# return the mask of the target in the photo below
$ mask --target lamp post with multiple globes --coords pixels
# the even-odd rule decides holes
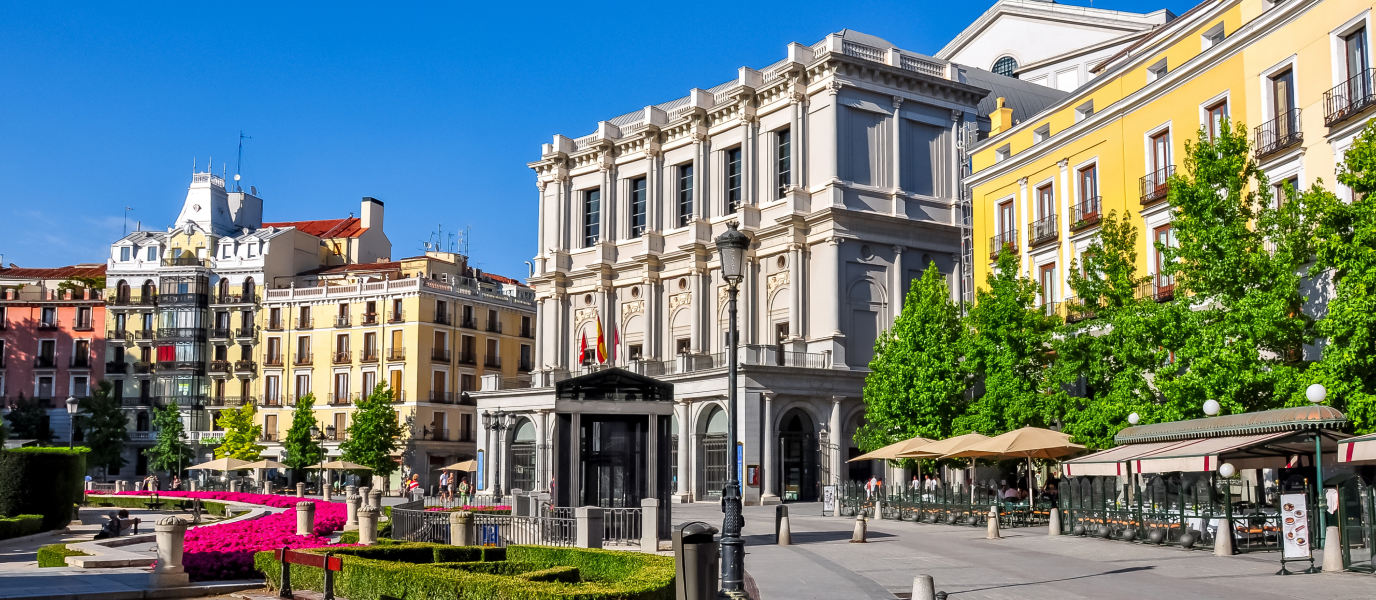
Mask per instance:
[[[511,413],[499,409],[495,411],[484,412],[482,418],[484,427],[494,433],[493,443],[498,447],[490,449],[494,463],[492,468],[493,490],[494,495],[498,497],[502,496],[501,481],[501,450],[502,442],[501,438],[502,432],[510,427],[515,415]]]
[[[722,533],[721,596],[728,598],[747,598],[744,583],[743,548],[744,542],[740,535],[743,525],[737,422],[738,411],[737,384],[738,361],[737,350],[737,304],[738,286],[743,277],[744,255],[750,244],[750,238],[737,230],[737,223],[731,222],[728,229],[716,239],[721,265],[721,275],[728,285],[728,419],[728,446],[731,457],[729,479],[722,495],[722,504],[725,515]]]

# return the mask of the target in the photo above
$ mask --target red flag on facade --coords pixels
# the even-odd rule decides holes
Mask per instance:
[[[581,337],[580,350],[580,355],[579,364],[586,362],[586,355],[588,350],[588,346],[586,337],[586,332],[584,332]]]
[[[611,362],[615,363],[617,358],[619,343],[619,329],[616,323],[613,324],[612,340],[612,344],[610,348],[610,354]]]

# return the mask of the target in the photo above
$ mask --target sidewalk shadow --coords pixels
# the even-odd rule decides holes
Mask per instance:
[[[854,532],[850,531],[826,531],[822,532],[792,532],[791,539],[793,545],[850,540]],[[775,537],[772,533],[763,535],[742,536],[748,545],[776,545]],[[894,534],[872,531],[868,531],[867,539],[872,540],[876,539],[898,537]]]
[[[1090,578],[1104,576],[1130,573],[1133,572],[1151,570],[1155,568],[1154,566],[1141,566],[1120,569],[1098,573],[1057,579],[1001,585],[978,588],[956,592],[949,592],[948,595],[953,596],[960,594],[977,592],[996,589],[1034,585]]]

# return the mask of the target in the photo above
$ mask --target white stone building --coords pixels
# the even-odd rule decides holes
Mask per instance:
[[[673,384],[672,463],[675,501],[716,499],[727,478],[725,336],[726,288],[720,277],[714,239],[734,220],[753,240],[740,297],[740,427],[746,502],[815,499],[824,483],[868,476],[872,464],[846,465],[845,459],[858,453],[851,438],[864,416],[861,388],[876,338],[898,315],[910,283],[932,264],[944,275],[956,272],[959,253],[957,132],[977,119],[976,106],[991,90],[969,84],[965,72],[955,64],[895,48],[883,39],[846,29],[810,46],[789,44],[785,59],[761,69],[741,68],[731,81],[598,123],[592,134],[572,139],[557,134],[533,164],[539,191],[539,246],[531,279],[538,305],[534,386],[507,390],[494,378],[484,378],[478,413],[516,412],[518,419],[505,431],[479,435],[484,484],[509,490],[513,470],[534,470],[538,491],[555,491],[556,501],[581,503],[591,468],[578,466],[578,447],[555,432],[574,431],[594,413],[622,411],[612,403],[555,397],[554,383],[596,366],[580,366],[584,341],[595,349],[601,327],[611,364]],[[625,414],[657,414],[658,409],[625,407]],[[573,466],[559,459],[573,448]],[[584,432],[583,452],[593,450]]]

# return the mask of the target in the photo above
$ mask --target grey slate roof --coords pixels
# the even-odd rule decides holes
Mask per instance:
[[[1012,109],[1014,121],[1025,121],[1067,97],[1070,93],[1001,75],[986,70],[963,66],[966,83],[990,90],[989,94],[978,103],[979,117],[986,118],[994,111],[998,97],[1005,97],[1005,107]]]

